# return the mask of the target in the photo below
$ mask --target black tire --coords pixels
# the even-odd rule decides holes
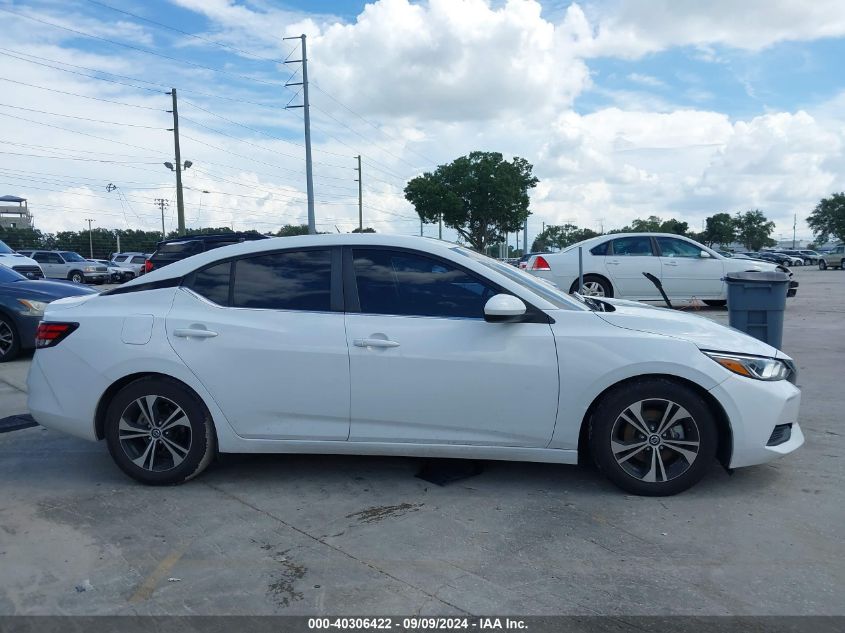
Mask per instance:
[[[609,281],[599,275],[589,274],[583,275],[583,281],[585,286],[589,283],[593,283],[597,284],[601,287],[603,294],[602,296],[609,298],[614,298],[614,293],[613,288]],[[571,293],[578,291],[578,278],[572,284],[569,291]]]
[[[827,266],[826,261],[822,259],[819,259],[818,264],[819,270],[823,270],[822,271],[826,270]]]
[[[0,313],[0,363],[11,361],[18,357],[21,349],[20,344],[20,338],[14,323],[10,318]]]
[[[727,305],[727,301],[725,300],[704,300],[705,305],[712,307],[723,307]]]
[[[83,273],[79,271],[71,271],[68,276],[68,279],[73,282],[82,284],[86,282]]]
[[[841,270],[845,271],[845,259],[842,259],[840,262],[840,270]]]
[[[700,480],[713,464],[718,444],[718,431],[712,411],[702,397],[691,388],[666,378],[644,378],[628,382],[608,392],[602,399],[592,417],[589,432],[590,449],[597,467],[618,487],[633,494],[647,496],[664,496],[673,495],[688,489]],[[660,407],[670,410],[670,422],[681,410],[670,407],[682,407],[687,415],[683,415],[661,435],[651,432],[657,424],[648,429],[649,435],[626,438],[618,433],[623,429],[628,432],[634,429],[622,416],[638,403],[643,403],[641,411],[655,417],[656,422],[660,423]],[[692,450],[694,441],[698,442],[697,453],[691,460],[668,445],[672,444],[688,451]],[[646,422],[650,422],[650,416],[642,415]],[[655,481],[648,480],[653,472]],[[655,436],[659,438],[656,443],[652,443]],[[630,444],[630,449],[620,449]]]
[[[135,480],[148,485],[170,485],[182,483],[200,474],[210,463],[216,452],[216,437],[212,420],[205,406],[193,392],[177,381],[162,377],[148,377],[136,380],[121,389],[113,398],[108,407],[105,420],[105,436],[110,454],[120,469]],[[162,425],[159,434],[155,435],[155,425],[144,424],[143,414],[137,404],[138,400],[155,396],[156,400],[152,407],[154,421],[159,422],[173,412],[172,405],[181,409],[187,419],[187,424],[179,424],[167,430]],[[120,435],[121,418],[131,421],[130,433],[145,432],[149,428],[150,437],[130,437],[125,434],[122,442]],[[146,468],[148,459],[144,458],[141,465],[133,461],[153,453]],[[154,437],[161,437],[150,451],[149,445]],[[178,450],[167,449],[166,442]],[[181,461],[176,464],[176,455],[181,456]],[[169,435],[170,441],[165,436],[172,432],[179,435]]]

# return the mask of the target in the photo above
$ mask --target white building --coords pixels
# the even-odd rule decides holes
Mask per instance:
[[[10,195],[0,196],[0,228],[7,229],[29,229],[33,227],[33,219],[28,207],[26,199]]]

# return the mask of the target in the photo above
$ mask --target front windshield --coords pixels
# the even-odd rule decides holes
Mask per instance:
[[[585,305],[574,297],[566,294],[556,287],[538,278],[511,265],[503,263],[497,260],[462,247],[456,247],[451,250],[457,253],[468,257],[505,276],[510,280],[522,286],[560,309],[570,309],[579,308],[583,309]]]
[[[61,252],[61,256],[63,257],[66,262],[82,262],[87,261],[77,253],[71,252]]]
[[[15,271],[5,266],[0,265],[0,284],[3,284],[16,281],[25,280],[26,278]]]
[[[14,251],[6,244],[2,241],[0,241],[0,254],[12,254],[16,251]]]

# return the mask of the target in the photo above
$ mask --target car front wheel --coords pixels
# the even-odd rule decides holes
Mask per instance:
[[[119,391],[108,407],[105,423],[105,434],[110,454],[118,466],[129,476],[145,484],[154,485],[179,484],[198,475],[208,466],[216,451],[216,439],[211,418],[203,404],[194,393],[176,381],[159,377],[149,377],[134,381]]]
[[[633,494],[649,496],[673,495],[688,489],[702,478],[713,463],[717,447],[717,430],[714,417],[707,403],[692,389],[680,383],[662,378],[646,378],[625,383],[606,394],[596,409],[591,422],[589,437],[593,457],[600,470],[617,486]]]
[[[826,262],[825,260],[821,259],[820,259],[818,263],[819,270],[826,270],[827,267]]]
[[[73,271],[69,276],[70,281],[81,284],[84,283],[84,276],[81,272]]]

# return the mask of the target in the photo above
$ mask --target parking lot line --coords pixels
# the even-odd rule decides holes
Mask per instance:
[[[129,604],[137,604],[150,598],[160,582],[170,571],[181,558],[187,548],[187,545],[179,549],[175,550],[163,559],[138,587],[129,600]]]

